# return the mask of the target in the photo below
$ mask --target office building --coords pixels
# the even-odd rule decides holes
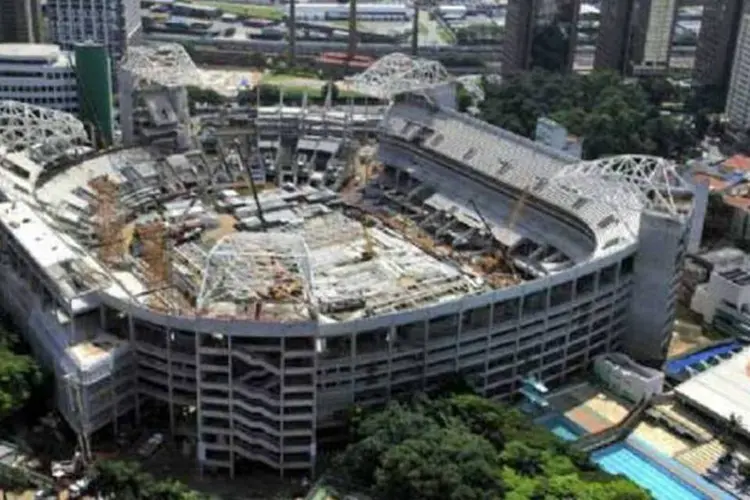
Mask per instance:
[[[40,8],[39,0],[0,0],[0,43],[40,43],[42,39],[41,27],[42,19]]]
[[[114,0],[108,3],[101,0],[49,0],[46,7],[51,40],[58,44],[65,50],[73,50],[75,43],[93,42],[104,45],[110,56],[113,65],[125,54],[128,44],[137,39],[141,32],[140,4],[138,0]]]
[[[744,13],[741,18],[734,56],[726,105],[726,115],[732,128],[739,131],[744,131],[750,128],[750,13]]]
[[[506,32],[502,56],[503,72],[507,74],[536,67],[554,71],[567,71],[572,68],[575,51],[579,13],[581,4],[581,0],[509,0],[506,15]]]
[[[622,73],[628,73],[631,39],[634,29],[634,16],[637,12],[638,4],[637,0],[603,0],[601,5],[600,22],[600,32],[596,42],[596,49],[594,61],[594,68],[598,70],[613,70]]]
[[[10,100],[75,113],[78,109],[77,83],[71,55],[54,45],[38,44],[0,44],[0,100]]]
[[[648,9],[648,21],[646,25],[645,36],[643,43],[643,52],[635,60],[640,63],[641,71],[645,73],[650,72],[666,71],[669,67],[670,53],[674,31],[678,0],[651,0]]]
[[[750,3],[743,0],[713,0],[705,3],[702,22],[696,51],[694,73],[695,84],[701,86],[712,86],[725,89],[729,82],[737,38],[742,17],[743,3]]]

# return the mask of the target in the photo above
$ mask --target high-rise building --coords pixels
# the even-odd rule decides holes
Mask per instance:
[[[39,0],[0,0],[0,43],[40,43],[42,39],[41,27],[42,19]]]
[[[648,16],[643,43],[643,52],[634,54],[634,59],[644,71],[649,72],[666,71],[669,67],[670,53],[674,32],[678,4],[678,0],[650,0],[647,11]],[[646,16],[646,8],[641,15]]]
[[[712,0],[704,4],[703,15],[696,52],[694,70],[694,79],[696,84],[700,86],[711,86],[724,89],[729,83],[737,38],[742,16],[743,2],[750,6],[750,2],[742,0]]]
[[[603,0],[601,4],[600,23],[600,28],[596,43],[596,49],[594,63],[594,69],[606,69],[626,73],[628,69],[632,41],[635,27],[634,16],[638,11],[638,0]]]
[[[581,0],[508,0],[506,19],[506,34],[503,49],[503,73],[508,74],[521,70],[537,67],[555,71],[568,71],[572,68],[577,32],[577,24]]]
[[[94,42],[102,45],[107,49],[113,65],[124,55],[129,43],[139,36],[141,30],[140,5],[139,0],[113,0],[109,1],[99,0],[47,0],[46,12],[49,22],[50,38],[66,50],[72,50],[77,43]]]
[[[79,102],[77,92],[77,83],[71,55],[61,50],[56,45],[22,43],[0,44],[0,100],[10,100],[74,113],[78,111]]]
[[[750,128],[750,13],[744,13],[741,17],[739,31],[737,38],[726,106],[726,113],[731,127],[740,131],[744,131]]]

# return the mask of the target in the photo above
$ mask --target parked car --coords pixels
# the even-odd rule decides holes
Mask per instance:
[[[44,488],[36,491],[34,495],[34,500],[57,500],[57,494],[53,488]]]
[[[69,498],[78,498],[85,494],[91,484],[91,478],[85,477],[74,482],[68,489],[69,493]]]
[[[150,457],[160,447],[164,440],[163,434],[159,433],[155,433],[142,445],[138,448],[138,453],[141,457],[146,458]]]

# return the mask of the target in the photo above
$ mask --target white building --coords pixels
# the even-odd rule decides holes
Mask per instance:
[[[598,377],[614,392],[634,402],[638,402],[649,399],[663,392],[664,378],[664,373],[658,370],[646,367],[635,362],[626,355],[619,353],[609,353],[594,359],[594,370]]]
[[[37,44],[0,44],[0,100],[11,100],[76,113],[78,108],[77,82],[70,54],[61,50],[57,45]]]
[[[726,114],[732,127],[739,130],[747,129],[750,125],[750,14],[745,14],[741,23],[735,52],[735,56],[726,106]]]
[[[535,141],[553,148],[575,158],[582,158],[583,152],[583,142],[581,138],[569,134],[567,128],[551,119],[544,117],[538,118],[535,134]]]
[[[643,60],[643,64],[647,67],[655,69],[665,69],[669,66],[670,50],[671,46],[676,13],[676,0],[656,0],[651,2],[646,35]]]
[[[46,7],[49,29],[49,38],[66,50],[71,50],[76,43],[91,41],[105,45],[109,52],[113,66],[125,52],[127,45],[139,35],[141,28],[140,5],[139,0],[115,0],[108,2],[101,0],[83,0],[79,1],[65,0],[49,0]]]

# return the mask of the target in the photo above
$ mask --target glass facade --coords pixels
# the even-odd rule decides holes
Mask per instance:
[[[572,59],[576,42],[576,30],[580,5],[580,0],[539,0],[536,5],[536,10],[533,22],[533,34],[530,55],[532,68],[540,68],[552,71],[565,71],[572,67]]]

